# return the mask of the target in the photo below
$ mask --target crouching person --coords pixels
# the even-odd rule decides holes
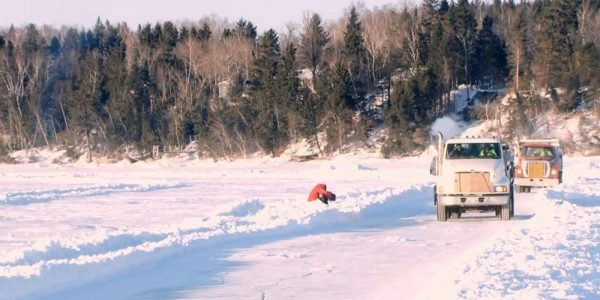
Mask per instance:
[[[326,204],[330,201],[335,201],[336,199],[336,195],[329,191],[328,192],[325,184],[320,183],[315,186],[311,191],[308,197],[308,201],[313,201],[317,200],[317,199]]]

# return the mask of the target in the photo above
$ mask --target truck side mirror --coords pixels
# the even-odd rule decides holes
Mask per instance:
[[[434,157],[431,162],[430,167],[430,174],[436,176],[434,175],[438,175],[437,164],[437,156],[434,156]]]

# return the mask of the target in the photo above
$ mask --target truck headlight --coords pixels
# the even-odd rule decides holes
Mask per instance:
[[[504,185],[497,185],[494,187],[494,191],[497,192],[503,192],[503,193],[508,191],[508,187]]]
[[[516,175],[518,176],[522,176],[523,174],[523,172],[520,166],[516,166],[515,169]]]

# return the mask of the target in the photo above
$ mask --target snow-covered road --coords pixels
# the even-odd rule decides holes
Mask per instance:
[[[486,215],[443,223],[436,222],[432,198],[432,178],[428,173],[428,157],[391,160],[350,157],[297,163],[280,160],[256,160],[233,162],[209,162],[166,160],[153,163],[63,166],[47,163],[3,166],[0,191],[0,299],[365,299],[600,298],[600,171],[600,158],[570,158],[565,161],[565,183],[557,188],[516,195],[516,219],[507,223]],[[338,201],[328,206],[305,202],[308,191],[316,182],[325,182],[338,196]]]

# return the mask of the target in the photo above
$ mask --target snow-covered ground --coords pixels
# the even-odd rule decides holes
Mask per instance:
[[[87,165],[57,165],[44,161],[30,164],[2,165],[0,195],[0,299],[367,299],[596,298],[600,297],[600,157],[584,158],[569,157],[565,161],[565,183],[559,187],[516,196],[516,218],[507,223],[486,215],[442,223],[436,221],[432,197],[432,178],[428,173],[430,158],[426,156],[394,160],[340,155],[337,159],[297,163],[281,159],[216,162],[165,160],[148,163]],[[316,182],[325,182],[338,196],[338,201],[327,206],[305,200],[309,191]]]
[[[365,150],[327,160],[292,162],[285,158],[213,162],[175,158],[149,162],[105,164],[51,164],[61,153],[43,152],[16,157],[22,164],[2,165],[0,193],[0,299],[145,299],[498,299],[600,299],[600,157],[566,157],[564,163],[564,182],[561,186],[516,195],[516,217],[507,223],[489,215],[464,216],[459,220],[437,223],[432,198],[433,177],[428,173],[432,153],[431,149],[421,157],[385,160]],[[431,132],[441,131],[445,136],[486,134],[490,126],[485,122],[472,126],[456,121],[456,115],[437,119]],[[337,201],[327,206],[319,202],[307,202],[306,198],[313,185],[321,182],[338,195]],[[466,105],[465,89],[456,92],[456,106]],[[303,145],[291,153],[305,153]]]

